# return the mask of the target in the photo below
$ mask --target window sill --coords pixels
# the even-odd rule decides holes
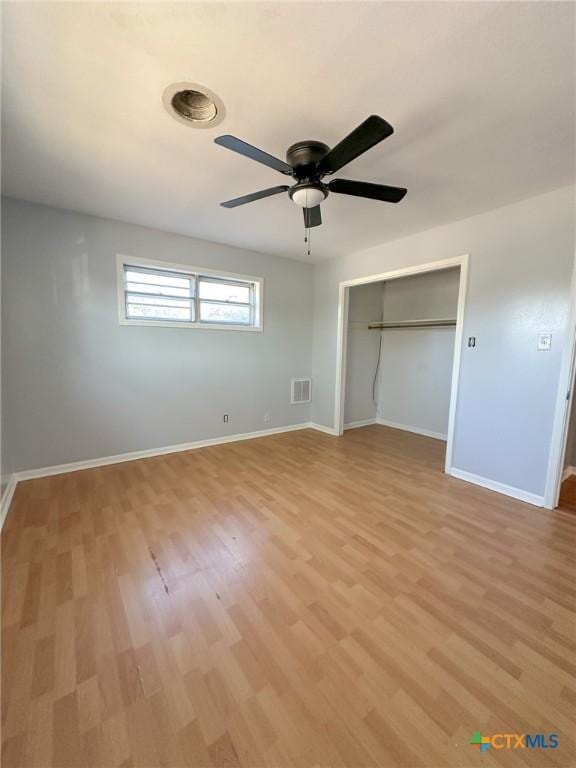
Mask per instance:
[[[262,326],[248,326],[227,324],[203,323],[174,322],[158,320],[130,319],[122,317],[118,319],[120,325],[135,326],[161,327],[168,328],[179,328],[203,330],[247,331],[250,332],[263,332]]]

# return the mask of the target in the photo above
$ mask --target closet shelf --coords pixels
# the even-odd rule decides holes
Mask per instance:
[[[368,324],[368,329],[376,329],[381,330],[390,329],[413,328],[435,327],[446,326],[456,326],[456,318],[443,318],[441,319],[427,319],[400,321],[383,321],[373,322]]]

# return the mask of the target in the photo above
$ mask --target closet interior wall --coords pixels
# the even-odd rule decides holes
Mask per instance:
[[[380,335],[378,331],[368,329],[368,323],[382,319],[383,306],[382,301],[383,282],[362,285],[351,288],[349,294],[346,375],[344,413],[344,427],[375,421],[377,416],[377,393],[373,387]]]
[[[576,474],[576,408],[574,404],[574,395],[573,393],[568,433],[564,458],[564,477],[574,474]]]
[[[433,326],[417,328],[388,328],[384,330],[369,330],[365,322],[397,322],[456,318],[459,283],[459,268],[455,268],[350,288],[346,378],[345,425],[351,426],[371,421],[445,440],[448,424],[455,331],[455,326]]]

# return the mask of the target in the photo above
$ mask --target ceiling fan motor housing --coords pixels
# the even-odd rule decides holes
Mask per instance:
[[[293,175],[299,180],[307,179],[311,181],[318,180],[319,176],[316,170],[316,165],[321,159],[327,155],[330,149],[327,145],[319,141],[305,140],[294,144],[289,147],[286,154],[287,163],[293,167]]]

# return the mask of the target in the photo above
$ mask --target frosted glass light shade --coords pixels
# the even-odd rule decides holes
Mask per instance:
[[[294,203],[304,208],[311,208],[317,206],[324,200],[326,196],[324,192],[321,188],[309,186],[305,186],[295,189],[291,196]]]

